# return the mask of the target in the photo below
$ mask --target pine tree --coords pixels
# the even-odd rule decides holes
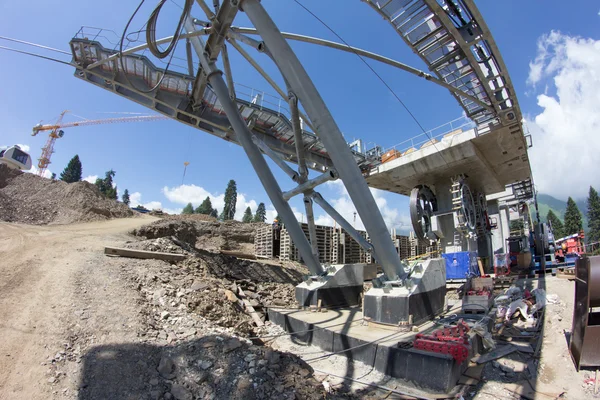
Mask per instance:
[[[275,220],[278,221],[279,224],[281,224],[284,222],[281,219],[280,215],[278,214],[277,214],[274,220],[275,222]]]
[[[127,205],[131,204],[130,203],[130,196],[128,190],[129,189],[125,189],[125,190],[122,196],[122,202]]]
[[[218,218],[218,211],[215,207],[215,209],[212,209],[210,213],[210,217],[211,216],[215,218]]]
[[[182,214],[192,214],[194,213],[194,209],[192,203],[188,203],[183,209],[181,213]]]
[[[116,173],[113,169],[107,171],[104,179],[99,179],[101,178],[96,179],[95,185],[96,185],[101,193],[108,198],[116,200],[117,198],[117,187],[113,187],[113,178]]]
[[[253,221],[253,217],[252,212],[250,207],[247,207],[244,213],[242,220],[242,222],[247,223],[249,223]]]
[[[265,204],[261,202],[258,206],[254,217],[254,222],[265,222],[266,218],[266,213]]]
[[[210,215],[213,209],[210,197],[207,196],[205,200],[195,209],[195,213],[200,214]]]
[[[51,180],[56,180],[56,173],[52,173],[51,178]]]
[[[587,208],[588,228],[587,239],[588,243],[594,243],[600,241],[600,198],[597,192],[594,188],[590,186],[588,199],[587,200]]]
[[[78,156],[79,155],[75,155],[69,162],[66,167],[60,175],[60,179],[65,182],[70,183],[81,181],[82,177],[82,165]]]
[[[551,226],[552,231],[555,239],[558,239],[564,237],[564,226],[562,222],[559,217],[557,217],[555,213],[550,209],[547,214],[546,219],[547,221]]]
[[[564,220],[564,235],[566,236],[578,233],[583,229],[582,218],[581,214],[576,204],[573,199],[569,196],[567,203]]]
[[[234,180],[230,180],[227,186],[224,197],[224,207],[221,214],[220,219],[223,220],[230,220],[234,219],[235,214],[236,210],[237,194],[236,182]]]

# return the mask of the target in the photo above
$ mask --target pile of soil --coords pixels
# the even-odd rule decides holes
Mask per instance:
[[[216,252],[224,250],[234,251],[250,255],[254,254],[254,240],[256,232],[258,228],[264,226],[264,223],[243,223],[235,220],[222,222],[214,221],[205,221],[194,218],[196,216],[182,216],[177,218],[172,217],[164,218],[151,224],[144,226],[133,232],[134,235],[150,239],[173,236],[181,240],[191,244],[200,249]]]
[[[105,198],[98,190],[96,186],[84,181],[73,183],[69,183],[47,179],[30,173],[24,173],[18,170],[10,169],[5,165],[0,165],[0,220],[40,225],[45,224],[66,224],[129,217],[133,216],[133,212],[125,204]]]

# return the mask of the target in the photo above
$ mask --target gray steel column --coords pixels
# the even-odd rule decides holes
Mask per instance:
[[[251,139],[251,133],[239,113],[237,107],[230,98],[228,90],[220,71],[212,63],[213,70],[208,73],[208,81],[215,92],[235,132],[240,143],[244,149],[260,180],[275,208],[281,216],[290,235],[295,245],[299,250],[304,262],[313,275],[319,275],[323,270],[318,258],[312,252],[312,248],[287,201],[283,199],[281,189],[261,153]]]
[[[318,258],[313,255],[311,245],[307,239],[288,202],[283,199],[280,187],[258,147],[252,142],[252,134],[240,114],[236,104],[229,96],[229,92],[222,75],[222,71],[218,70],[214,62],[207,59],[203,51],[201,39],[192,37],[192,44],[197,52],[203,68],[207,74],[207,79],[215,93],[239,141],[247,155],[273,205],[284,221],[286,228],[306,265],[312,274],[317,275],[321,274],[323,270]],[[196,30],[189,17],[186,23],[186,30],[191,31]]]
[[[314,220],[314,214],[312,204],[312,200],[309,195],[305,195],[303,200],[304,202],[307,218],[310,240],[313,255],[319,259],[318,243],[317,242],[316,226]]]
[[[312,197],[314,201],[336,221],[340,226],[343,229],[364,249],[368,251],[373,251],[373,245],[360,235],[356,229],[342,216],[337,211],[334,207],[329,204],[318,192],[313,192]],[[373,253],[374,258],[377,258],[375,253]]]
[[[404,270],[376,203],[339,128],[330,113],[327,107],[307,73],[287,42],[277,27],[258,0],[243,0],[242,7],[264,41],[276,64],[295,95],[299,98],[314,127],[317,134],[325,146],[371,238],[376,253],[387,278],[393,280],[398,277],[403,279],[408,275]]]

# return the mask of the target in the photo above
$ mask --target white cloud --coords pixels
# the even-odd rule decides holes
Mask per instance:
[[[529,151],[535,182],[540,192],[564,199],[569,196],[580,198],[585,196],[590,185],[600,187],[600,177],[596,174],[598,154],[600,150],[600,92],[600,40],[595,40],[569,36],[555,31],[539,38],[536,58],[530,65],[528,83],[534,86],[546,79],[551,89],[537,96],[537,103],[542,109],[541,113],[525,118],[532,135],[534,147]],[[549,94],[554,88],[555,94]]]
[[[179,204],[186,205],[191,202],[194,207],[198,207],[206,197],[210,198],[213,208],[217,209],[219,213],[223,210],[224,204],[224,193],[218,194],[211,193],[201,187],[192,184],[190,185],[182,185],[170,188],[166,186],[161,190],[169,201]],[[244,212],[247,207],[250,207],[254,214],[259,203],[253,199],[247,199],[245,194],[238,192],[237,197],[235,219],[240,220],[242,219]]]
[[[149,210],[162,210],[170,214],[179,214],[181,211],[181,209],[167,209],[163,208],[162,203],[158,201],[152,201],[144,203],[142,200],[142,194],[139,192],[135,192],[130,194],[130,206],[135,207],[141,205]]]
[[[96,175],[90,175],[83,178],[83,181],[86,181],[92,184],[94,184],[96,180],[99,177]]]
[[[364,225],[341,180],[327,182],[326,185],[337,193],[338,197],[331,199],[325,198],[349,223],[359,230],[365,230]],[[388,229],[396,229],[398,233],[402,232],[406,233],[411,230],[410,220],[407,214],[403,214],[396,208],[389,206],[388,201],[384,196],[386,192],[376,189],[370,189],[373,195]],[[323,225],[334,226],[334,220],[327,214],[319,213],[314,222],[319,225]],[[354,221],[355,215],[356,211],[356,222]]]
[[[39,170],[36,165],[32,165],[31,169],[27,171],[23,171],[25,172],[30,173],[37,175],[38,175]],[[43,177],[50,179],[52,175],[52,171],[48,169],[47,168],[44,172]],[[59,179],[58,175],[57,178],[58,179]]]

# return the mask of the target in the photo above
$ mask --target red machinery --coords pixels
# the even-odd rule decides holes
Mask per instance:
[[[556,247],[555,252],[555,257],[558,262],[564,262],[568,261],[567,259],[573,258],[577,258],[586,252],[584,239],[585,239],[584,231],[583,230],[579,233],[571,235],[555,240]]]
[[[469,340],[468,333],[470,328],[461,318],[455,327],[444,328],[434,331],[431,335],[417,334],[412,347],[420,350],[445,354],[449,354],[460,364],[468,358],[469,348]]]

